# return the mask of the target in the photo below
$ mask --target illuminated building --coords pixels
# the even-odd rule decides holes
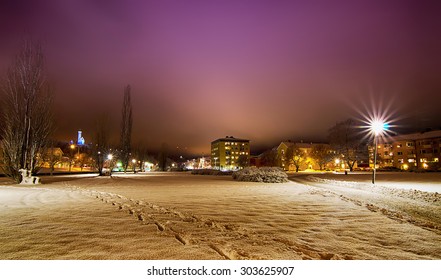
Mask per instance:
[[[81,146],[85,144],[85,140],[82,136],[82,131],[80,130],[79,129],[78,134],[77,145]]]
[[[211,142],[211,164],[214,169],[227,170],[233,170],[241,168],[249,165],[250,159],[250,141],[248,140],[234,138],[233,136],[226,136],[225,138],[221,138]]]
[[[433,169],[437,170],[441,167],[439,163],[441,156],[441,130],[435,130],[437,131],[432,131],[394,136],[379,142],[377,147],[378,167],[394,167],[405,170],[418,169]],[[373,155],[373,148],[375,147],[370,146],[369,148],[371,159]]]

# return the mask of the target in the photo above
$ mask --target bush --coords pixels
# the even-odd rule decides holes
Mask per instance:
[[[226,175],[230,175],[233,173],[230,171],[223,171],[212,169],[195,169],[191,171],[191,174],[196,175],[213,175],[217,176]]]
[[[241,170],[237,171],[233,173],[233,179],[240,181],[256,182],[275,183],[281,183],[288,182],[288,177],[286,173],[280,168],[276,167],[263,167],[259,168],[255,167],[248,167]]]

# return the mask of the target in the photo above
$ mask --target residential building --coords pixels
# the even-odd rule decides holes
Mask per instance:
[[[418,169],[432,169],[436,170],[441,167],[439,163],[441,156],[441,130],[436,130],[417,133],[398,135],[380,140],[377,146],[377,167],[394,167],[405,170]],[[369,149],[371,157],[371,167],[373,163],[372,159],[374,154],[374,147],[370,145]]]
[[[250,140],[241,139],[235,138],[232,136],[225,136],[227,137],[214,140],[211,144],[211,164],[214,169],[227,170],[235,170],[249,165],[250,159]]]

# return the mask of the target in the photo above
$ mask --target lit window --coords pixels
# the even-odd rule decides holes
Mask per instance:
[[[435,162],[439,162],[439,158],[434,158],[433,161]]]
[[[415,162],[415,159],[408,159],[408,162],[411,163]]]

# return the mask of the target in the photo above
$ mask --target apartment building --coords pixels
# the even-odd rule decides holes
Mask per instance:
[[[380,141],[377,147],[377,167],[395,167],[403,170],[420,169],[438,169],[441,167],[439,163],[441,156],[441,130],[435,130],[426,132],[398,135]],[[372,160],[374,147],[370,146],[371,166],[373,166]]]
[[[224,138],[220,138],[211,142],[211,164],[214,169],[225,170],[235,170],[249,165],[250,159],[250,140],[241,139],[235,138],[232,136],[227,136]]]

